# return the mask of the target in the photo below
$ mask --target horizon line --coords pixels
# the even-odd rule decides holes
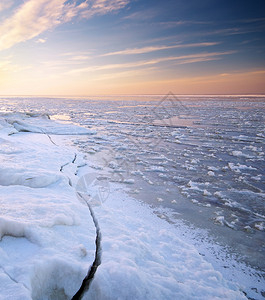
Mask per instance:
[[[177,96],[201,97],[206,96],[210,97],[213,96],[223,96],[227,97],[231,96],[235,97],[238,96],[259,97],[265,97],[265,93],[238,93],[220,94],[216,93],[216,94],[209,93],[209,94],[205,93],[201,94],[179,94],[168,91],[170,92],[160,94],[156,93],[154,94],[150,93],[128,94],[115,94],[117,93],[109,94],[96,94],[78,95],[70,94],[72,95],[54,94],[4,94],[0,94],[0,97],[63,97],[61,98],[70,97],[77,97],[81,98],[86,97],[94,97],[115,96],[122,96],[126,97],[133,96],[164,96],[168,95]]]

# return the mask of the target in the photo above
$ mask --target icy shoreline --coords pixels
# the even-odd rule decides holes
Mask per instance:
[[[0,155],[1,159],[0,174],[0,258],[0,299],[70,299],[78,289],[94,257],[95,247],[95,227],[87,209],[76,197],[75,186],[81,176],[96,172],[86,165],[82,154],[66,145],[69,138],[64,135],[95,134],[95,132],[76,126],[57,123],[42,115],[10,114],[0,114]],[[254,293],[240,282],[230,282],[210,263],[200,255],[197,249],[184,237],[169,224],[152,213],[148,207],[137,202],[125,192],[123,186],[112,182],[109,187],[110,191],[107,201],[94,209],[102,231],[102,263],[90,288],[84,299],[246,299],[243,291],[253,298]],[[95,175],[105,174],[102,170]]]

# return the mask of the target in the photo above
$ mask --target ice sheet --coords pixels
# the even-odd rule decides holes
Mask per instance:
[[[11,146],[12,152],[1,150],[0,209],[0,298],[13,300],[24,299],[70,299],[78,289],[93,259],[94,252],[95,229],[87,207],[76,198],[74,186],[82,175],[95,172],[95,169],[87,166],[82,154],[65,145],[68,141],[61,126],[41,116],[30,116],[21,114],[14,117],[15,122],[1,122],[0,137],[0,149],[5,149],[7,144]],[[126,193],[122,184],[110,182],[110,197],[100,206],[94,208],[102,233],[102,263],[90,288],[84,299],[246,299],[242,291],[244,287],[228,281],[208,262],[201,256],[196,248],[176,234],[170,224],[154,215],[148,207],[140,204]],[[50,134],[60,132],[60,136],[52,135],[52,140],[42,133],[20,131],[14,135],[16,124],[23,124],[23,128],[44,128],[43,121]],[[66,134],[80,131],[68,125]],[[100,170],[95,173],[100,175],[105,170]],[[7,117],[2,115],[1,119]]]

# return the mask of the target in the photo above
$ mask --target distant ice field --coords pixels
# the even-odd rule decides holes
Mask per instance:
[[[154,217],[168,223],[174,232],[185,237],[185,241],[195,246],[201,255],[229,280],[231,272],[241,279],[241,284],[247,284],[249,267],[257,270],[260,278],[260,282],[264,281],[265,259],[265,178],[264,147],[265,135],[264,124],[265,98],[256,96],[178,96],[169,94],[164,96],[112,96],[79,98],[33,97],[0,97],[0,115],[8,116],[9,123],[18,132],[22,134],[32,133],[36,135],[45,134],[50,143],[56,140],[55,136],[62,136],[64,143],[85,156],[86,172],[80,171],[79,175],[86,175],[88,170],[94,174],[100,175],[104,183],[104,191],[98,194],[97,185],[91,193],[97,195],[96,199],[104,210],[110,207],[114,194],[126,193],[128,200],[128,207],[133,208],[130,198],[150,207]],[[0,186],[21,185],[35,188],[45,188],[61,180],[61,174],[48,171],[43,167],[41,180],[27,180],[33,176],[23,172],[24,162],[17,162],[16,172],[25,174],[17,178],[7,164],[0,165]],[[4,157],[21,153],[21,147],[0,136],[0,155]],[[70,206],[66,206],[71,216],[54,216],[54,221],[42,220],[48,226],[53,226],[54,222],[72,225],[79,224],[75,215],[70,213]],[[245,291],[250,298],[259,299],[265,298],[264,290],[250,281]],[[58,126],[48,125],[46,117],[36,122],[33,117],[39,114],[47,115],[53,121],[57,122]],[[117,249],[125,244],[126,231],[124,227],[124,236],[119,238]],[[107,274],[103,272],[94,289],[100,289],[101,282]],[[138,269],[132,263],[136,258],[127,258],[129,267]],[[139,241],[146,225],[142,224],[137,236]],[[160,234],[165,244],[169,242],[170,237]],[[113,202],[113,214],[118,210],[117,203]],[[116,247],[110,244],[107,237],[105,247]],[[237,262],[240,268],[232,268],[233,261]],[[156,242],[149,237],[148,247]],[[135,283],[142,276],[135,273]],[[28,114],[29,118],[22,117],[18,114]],[[97,208],[100,219],[103,211]],[[121,225],[118,218],[115,227]],[[106,220],[103,226],[110,226]],[[174,255],[167,248],[168,255]],[[165,299],[167,294],[160,291]],[[5,127],[0,118],[0,126]],[[199,289],[203,299],[203,289]],[[170,281],[164,281],[166,287]],[[239,270],[244,270],[241,277]],[[171,273],[169,264],[167,272]],[[102,295],[108,292],[101,290]]]

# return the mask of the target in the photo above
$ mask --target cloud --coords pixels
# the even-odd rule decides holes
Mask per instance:
[[[159,24],[164,27],[169,28],[180,26],[189,25],[210,25],[214,23],[207,21],[185,20],[180,20],[178,21],[172,21],[160,22]]]
[[[182,60],[177,62],[176,64],[185,64],[196,63],[210,61],[216,60],[220,60],[221,58],[221,56],[215,57],[217,56],[211,56],[213,57],[209,56],[211,57],[205,57],[191,58]]]
[[[126,69],[142,67],[154,65],[161,63],[170,61],[174,61],[178,64],[196,63],[201,62],[213,60],[219,60],[222,56],[236,53],[236,51],[225,51],[223,52],[210,52],[193,54],[189,55],[175,56],[162,57],[155,59],[149,60],[145,60],[133,62],[118,64],[109,64],[94,66],[89,66],[72,70],[66,73],[69,74],[80,74],[93,71],[97,71],[115,69]]]
[[[46,43],[47,40],[45,39],[40,38],[35,42],[38,43],[42,43],[40,44]]]
[[[129,0],[95,0],[93,1],[86,1],[87,7],[86,5],[87,10],[82,11],[81,16],[81,18],[89,18],[95,15],[102,15],[117,11],[125,7],[129,2]],[[87,3],[91,3],[90,5]]]
[[[37,36],[43,32],[56,26],[63,22],[67,17],[67,13],[65,5],[63,0],[40,0],[36,1],[32,0],[29,0],[19,7],[14,14],[0,25],[0,50],[7,49],[18,43],[31,39]]]
[[[90,1],[86,0],[79,4],[74,1],[70,2],[63,0],[28,0],[18,7],[12,16],[5,20],[0,26],[0,50],[8,49],[18,43],[26,41],[36,37],[42,33],[64,23],[71,21],[74,17],[78,16],[82,18],[88,18],[96,15],[100,15],[121,9],[127,4],[129,0],[96,0]],[[4,8],[3,4],[0,8]]]
[[[220,44],[217,42],[206,42],[204,43],[198,43],[184,44],[180,44],[168,46],[154,46],[139,48],[128,49],[114,52],[107,53],[102,55],[102,56],[121,55],[140,54],[148,53],[156,51],[163,50],[178,48],[198,47],[214,46],[215,45]]]
[[[138,11],[128,15],[122,18],[125,20],[128,20],[140,22],[150,21],[150,19],[153,19],[159,15],[159,11],[157,9],[153,8],[149,8],[149,9]]]
[[[157,64],[162,62],[173,61],[177,61],[179,65],[180,64],[191,63],[196,62],[200,62],[219,59],[222,57],[220,56],[228,55],[236,53],[236,51],[225,51],[223,52],[214,52],[198,53],[189,55],[175,56],[165,57],[151,60],[143,63],[144,65],[149,64]]]

